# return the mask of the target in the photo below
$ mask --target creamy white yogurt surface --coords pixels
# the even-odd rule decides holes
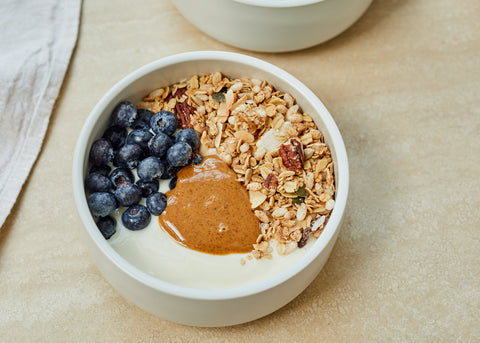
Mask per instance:
[[[195,251],[182,246],[172,239],[158,224],[158,217],[153,216],[148,228],[138,231],[131,231],[123,227],[121,220],[118,215],[117,220],[117,233],[108,240],[112,247],[124,258],[133,265],[147,273],[162,280],[182,286],[204,289],[216,289],[236,287],[265,279],[278,273],[295,262],[305,254],[311,242],[301,249],[295,249],[291,254],[283,256],[273,252],[273,259],[247,260],[247,254],[212,255]],[[247,262],[243,266],[241,263],[242,258]],[[192,219],[193,224],[196,219]]]

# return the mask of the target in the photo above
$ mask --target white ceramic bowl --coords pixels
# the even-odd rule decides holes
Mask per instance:
[[[249,50],[264,52],[281,52],[297,50],[313,46],[331,39],[348,28],[365,12],[372,0],[228,0],[209,0],[208,2],[195,0],[172,0],[173,4],[185,18],[202,31],[218,40],[233,46]]]
[[[245,55],[225,52],[200,51],[179,54],[163,58],[138,69],[124,78],[110,89],[92,110],[80,134],[74,155],[73,170],[73,186],[77,208],[84,225],[84,231],[90,254],[100,271],[113,287],[127,299],[147,311],[166,319],[180,323],[199,326],[223,326],[237,324],[253,320],[271,313],[288,303],[305,289],[317,275],[325,263],[337,238],[347,199],[349,176],[346,150],[340,133],[332,117],[318,98],[301,82],[285,71],[269,63]],[[325,137],[326,142],[331,150],[335,166],[336,188],[336,203],[325,230],[299,261],[274,276],[252,284],[226,289],[209,290],[183,287],[160,280],[135,267],[119,255],[101,235],[89,211],[83,181],[87,171],[89,150],[93,141],[100,137],[109,124],[111,111],[119,101],[128,100],[136,103],[153,89],[169,85],[196,74],[206,74],[219,71],[232,78],[243,77],[267,80],[277,89],[292,94],[305,112],[310,114]]]

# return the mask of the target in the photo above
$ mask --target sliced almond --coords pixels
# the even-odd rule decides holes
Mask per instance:
[[[251,208],[254,209],[261,205],[267,198],[267,195],[263,193],[260,191],[250,191],[249,194],[249,196],[251,204]]]
[[[250,133],[246,131],[236,131],[234,134],[235,137],[243,142],[252,143],[254,142],[254,136]]]
[[[285,214],[289,211],[286,208],[282,207],[275,209],[272,213],[272,217],[277,218],[281,218],[285,216]]]

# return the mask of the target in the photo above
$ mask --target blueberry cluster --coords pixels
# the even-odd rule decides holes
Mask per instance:
[[[134,104],[128,101],[122,101],[112,111],[112,124],[104,133],[102,137],[93,142],[89,156],[91,168],[85,180],[85,187],[89,194],[87,202],[91,212],[97,219],[96,223],[103,236],[108,240],[116,231],[116,220],[110,215],[120,207],[127,207],[121,217],[123,225],[129,230],[141,230],[149,224],[152,215],[159,216],[167,206],[167,196],[159,191],[159,180],[164,179],[171,179],[169,185],[171,189],[175,187],[177,172],[183,167],[191,163],[198,164],[202,162],[201,154],[196,153],[201,143],[197,132],[190,128],[177,130],[177,118],[171,111],[161,111],[155,114],[150,111],[143,109],[137,110]],[[144,197],[145,205],[139,204]],[[138,177],[136,182],[134,171]],[[114,169],[110,168],[113,163]]]

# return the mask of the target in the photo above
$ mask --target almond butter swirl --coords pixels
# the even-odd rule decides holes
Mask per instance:
[[[199,165],[190,165],[179,171],[176,187],[167,193],[168,201],[168,206],[158,218],[161,226],[167,233],[179,243],[191,249],[207,253],[219,255],[250,252],[259,234],[259,223],[257,218],[251,210],[247,191],[236,179],[236,175],[222,160],[215,156],[209,156]]]

